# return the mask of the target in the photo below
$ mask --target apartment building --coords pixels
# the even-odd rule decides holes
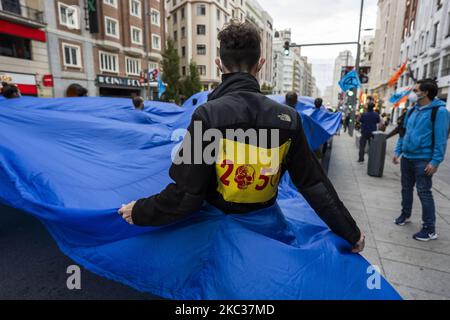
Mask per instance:
[[[272,87],[273,59],[273,36],[274,32],[273,27],[273,20],[269,13],[263,9],[257,1],[253,0],[246,0],[245,2],[246,20],[254,25],[259,32],[262,42],[262,57],[266,58],[266,63],[258,75],[258,79],[261,85],[264,85]]]
[[[46,23],[44,18],[43,11],[44,7],[42,1],[8,0],[0,0],[0,80],[11,83],[17,84],[22,94],[27,95],[44,97],[48,97],[52,95],[52,81],[49,66],[49,60],[47,52],[47,38],[45,32]]]
[[[73,83],[81,84],[88,89],[90,95],[103,96],[129,97],[135,95],[141,95],[149,99],[155,99],[157,95],[157,86],[156,79],[149,79],[149,75],[153,69],[159,70],[165,41],[164,1],[152,0],[98,0],[94,1],[80,0],[44,0],[48,24],[49,52],[53,77],[55,81],[54,95],[58,97],[64,96],[68,86]],[[144,79],[152,80],[145,83]]]
[[[391,107],[388,103],[389,99],[396,89],[388,87],[387,83],[395,72],[399,69],[402,63],[400,58],[400,50],[404,28],[405,10],[407,2],[412,0],[379,0],[378,4],[377,23],[373,53],[372,69],[369,81],[369,91],[374,97],[380,106],[386,107],[386,112],[390,112]]]
[[[405,87],[413,85],[414,79],[433,78],[437,79],[439,87],[438,97],[446,101],[450,110],[450,102],[448,98],[450,87],[450,0],[439,0],[427,1],[409,0],[406,4],[406,10],[399,62],[408,61],[413,77],[406,74],[402,76],[399,82],[399,87]]]
[[[271,85],[272,75],[272,18],[259,5],[255,0],[167,0],[166,4],[167,10],[167,22],[168,36],[174,40],[180,57],[180,72],[183,77],[187,75],[191,60],[196,63],[204,90],[214,89],[221,81],[221,73],[215,63],[215,59],[219,56],[220,44],[217,38],[218,34],[231,19],[251,22],[257,27],[262,38],[262,55],[268,62],[258,77],[261,84]]]

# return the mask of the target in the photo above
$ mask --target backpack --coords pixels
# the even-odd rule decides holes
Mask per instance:
[[[438,110],[442,107],[436,107],[432,109],[431,119],[432,123],[432,149],[434,149],[435,145],[435,126]],[[407,116],[408,120],[412,114],[415,110],[417,108],[412,108],[412,109],[408,111]],[[407,134],[406,133],[406,127],[405,129],[403,125],[403,135]],[[447,134],[447,138],[450,138],[450,127]]]

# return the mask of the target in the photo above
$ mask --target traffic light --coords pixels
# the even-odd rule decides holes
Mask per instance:
[[[284,49],[284,54],[285,56],[289,56],[290,52],[290,42],[288,41],[286,41],[283,47]]]

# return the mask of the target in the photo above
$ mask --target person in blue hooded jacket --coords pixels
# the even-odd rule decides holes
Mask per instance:
[[[417,240],[424,241],[436,240],[438,236],[436,232],[436,211],[432,191],[432,180],[444,158],[446,151],[448,137],[450,117],[445,102],[437,98],[438,88],[436,81],[430,79],[426,79],[418,82],[408,100],[414,105],[407,113],[404,123],[405,135],[398,140],[393,161],[396,165],[401,163],[402,207],[401,216],[395,220],[396,225],[403,226],[410,222],[413,200],[413,191],[415,184],[422,206],[423,229],[412,237]]]

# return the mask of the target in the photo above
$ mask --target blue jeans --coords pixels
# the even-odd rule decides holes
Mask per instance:
[[[427,176],[424,171],[426,167],[430,162],[426,160],[414,160],[403,158],[401,160],[401,173],[402,195],[402,215],[406,217],[411,217],[412,211],[414,186],[416,185],[417,190],[422,206],[422,218],[424,227],[435,232],[436,216],[436,212],[435,205],[432,193],[432,176]]]

